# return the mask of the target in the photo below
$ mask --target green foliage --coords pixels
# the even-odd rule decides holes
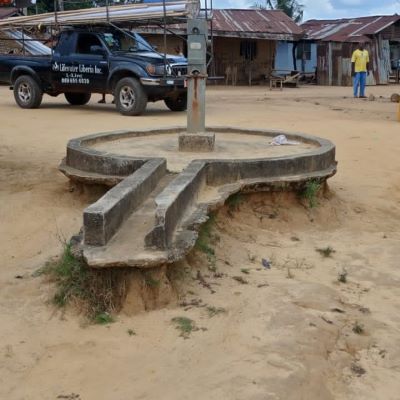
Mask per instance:
[[[206,307],[209,317],[211,318],[219,314],[227,312],[226,311],[225,309],[221,307],[207,306],[207,309]]]
[[[206,254],[209,264],[209,270],[215,272],[216,270],[216,260],[215,251],[211,244],[215,240],[213,236],[212,231],[214,227],[216,218],[215,214],[211,213],[208,220],[203,224],[199,232],[197,242],[196,240],[195,249],[205,254]]]
[[[215,252],[213,248],[212,248],[210,244],[212,239],[212,231],[215,224],[215,220],[216,218],[214,214],[210,214],[208,220],[202,225],[198,235],[198,238],[195,246],[197,250],[198,250],[210,256],[215,256]]]
[[[96,315],[93,320],[96,324],[104,325],[109,324],[114,322],[114,318],[109,313],[105,312],[104,312]]]
[[[311,180],[306,183],[306,184],[302,192],[301,191],[301,196],[307,201],[309,208],[314,208],[318,205],[317,196],[321,188],[321,184],[316,180]]]
[[[54,295],[53,300],[55,304],[61,307],[66,305],[70,299],[75,297],[82,298],[86,296],[84,292],[85,283],[87,279],[88,271],[86,266],[74,257],[71,251],[71,246],[67,244],[60,259],[52,264],[50,262],[47,266],[47,271],[53,276],[57,283],[57,289]]]
[[[250,274],[250,270],[246,268],[242,268],[241,271],[242,273],[246,274]]]
[[[56,5],[57,3],[57,11],[60,11],[63,7],[65,11],[70,10],[89,8],[99,5],[97,1],[91,0],[57,0]],[[29,15],[38,13],[38,14],[50,12],[54,12],[55,8],[55,2],[52,0],[37,0],[36,5],[28,8]],[[112,1],[110,0],[110,5],[112,5]],[[105,5],[105,3],[101,5]]]
[[[146,271],[143,273],[146,286],[153,288],[159,287],[160,283],[161,282],[153,277],[150,271]]]
[[[173,320],[172,321],[175,325],[176,329],[180,331],[180,336],[186,338],[190,336],[191,332],[198,329],[196,326],[194,321],[189,318],[185,317],[175,317],[171,319]]]
[[[341,283],[347,283],[347,279],[348,273],[345,269],[343,271],[338,274],[338,281]]]
[[[304,12],[304,5],[300,3],[296,0],[265,0],[261,2],[257,1],[250,7],[252,8],[266,10],[281,10],[296,22],[298,23],[302,21]]]
[[[243,201],[243,195],[239,192],[232,195],[227,199],[225,203],[228,207],[230,211],[237,211],[240,205]]]
[[[326,246],[328,247],[321,248],[317,248],[316,251],[320,253],[323,257],[327,258],[331,257],[332,254],[336,252],[335,251],[331,246]]]
[[[132,329],[128,329],[127,332],[129,336],[135,336],[136,334],[136,332]]]
[[[70,244],[65,244],[62,255],[56,260],[48,263],[43,267],[35,272],[35,276],[47,275],[49,281],[55,283],[56,289],[52,299],[53,303],[59,307],[64,307],[69,304],[74,304],[91,322],[103,324],[112,322],[112,313],[120,309],[127,289],[126,271],[120,270],[104,269],[98,270],[88,267],[82,260],[75,257],[72,252]]]
[[[353,326],[352,331],[356,334],[360,335],[364,333],[364,326],[358,322],[355,322]]]

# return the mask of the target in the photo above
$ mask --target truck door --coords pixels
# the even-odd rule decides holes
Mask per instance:
[[[63,92],[94,92],[105,93],[109,69],[108,62],[108,51],[97,36],[91,33],[78,33],[73,34],[69,39],[70,41],[69,52],[64,51],[54,55],[52,65],[52,70],[57,89]]]

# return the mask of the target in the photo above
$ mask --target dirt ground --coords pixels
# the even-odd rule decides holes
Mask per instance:
[[[258,194],[241,198],[233,210],[228,207],[219,212],[212,235],[216,253],[215,271],[208,270],[201,257],[194,255],[187,261],[180,284],[185,307],[177,305],[133,316],[119,315],[115,323],[106,326],[86,325],[72,310],[62,314],[47,302],[52,288],[40,278],[31,276],[46,260],[60,252],[62,240],[80,230],[82,210],[95,196],[71,191],[67,179],[56,170],[68,139],[90,133],[119,129],[158,128],[185,124],[185,114],[170,113],[162,103],[150,105],[145,115],[131,118],[120,116],[111,104],[98,105],[95,98],[89,105],[79,108],[68,107],[62,98],[46,98],[39,110],[19,110],[7,88],[0,86],[0,316],[0,398],[10,400],[51,400],[59,398],[87,400],[218,399],[280,400],[349,399],[399,399],[400,361],[400,173],[400,124],[396,119],[396,105],[389,102],[390,95],[400,89],[393,86],[368,88],[378,99],[372,102],[351,98],[351,88],[306,87],[271,92],[265,87],[239,88],[209,88],[207,96],[207,122],[211,125],[281,129],[308,133],[331,139],[337,146],[338,174],[329,181],[330,192],[319,200],[320,205],[311,211],[302,206],[296,197],[285,194],[270,196]],[[199,327],[185,340],[171,321],[174,317],[189,317]],[[315,249],[328,247],[334,250],[330,257],[324,257]],[[337,275],[347,271],[347,283],[339,283]],[[208,285],[195,279],[199,269]],[[262,265],[262,258],[271,263],[270,269]]]

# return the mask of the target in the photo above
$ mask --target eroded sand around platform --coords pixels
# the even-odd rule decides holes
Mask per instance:
[[[337,145],[338,173],[329,183],[334,196],[311,214],[293,198],[271,200],[254,197],[237,211],[224,211],[218,218],[215,238],[216,268],[223,276],[216,279],[205,263],[193,265],[183,284],[188,302],[197,299],[210,306],[226,310],[212,317],[206,307],[173,307],[132,316],[121,315],[111,326],[82,326],[80,317],[71,312],[60,313],[47,303],[52,287],[31,275],[51,256],[60,253],[63,238],[68,238],[80,230],[83,208],[95,198],[70,190],[69,182],[56,169],[69,139],[96,132],[124,129],[148,129],[185,124],[185,114],[170,113],[163,104],[151,104],[145,115],[137,118],[121,117],[110,103],[100,107],[95,96],[88,106],[78,108],[68,107],[63,98],[45,98],[41,110],[22,110],[16,107],[10,90],[0,87],[0,238],[0,399],[52,400],[61,395],[79,394],[81,400],[116,400],[137,399],[190,400],[274,399],[397,400],[400,374],[400,274],[399,269],[400,227],[400,124],[395,120],[397,106],[386,100],[397,87],[368,88],[379,100],[372,102],[352,99],[351,88],[307,87],[271,92],[264,87],[240,88],[211,88],[207,95],[207,121],[209,125],[236,125],[243,128],[267,128],[304,132],[331,139]],[[191,317],[201,329],[185,341],[170,320],[179,316]],[[314,249],[332,246],[336,253],[325,259]],[[196,280],[197,269],[210,283],[214,294]],[[339,284],[336,277],[345,268],[348,272],[348,284]],[[351,330],[356,322],[363,325],[364,333],[358,336]],[[274,261],[271,270],[262,267],[262,258]],[[242,276],[249,284],[240,284],[235,277]]]

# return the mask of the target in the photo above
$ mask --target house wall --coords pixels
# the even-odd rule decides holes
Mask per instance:
[[[317,50],[317,83],[321,85],[340,86],[352,86],[351,65],[351,59],[352,53],[357,47],[357,43],[327,42],[319,42]],[[367,85],[385,84],[389,83],[390,65],[390,50],[389,41],[379,36],[373,39],[367,46],[370,57],[370,65],[372,69],[372,74],[368,75],[367,81]]]
[[[277,42],[277,47],[275,61],[275,65],[274,69],[282,72],[295,70],[293,63],[293,56],[292,54],[294,43],[290,42],[282,41]],[[304,68],[301,59],[296,59],[296,69],[303,72],[310,73],[314,73],[317,65],[317,46],[315,43],[311,43],[311,55],[310,60],[304,60]]]
[[[238,71],[238,83],[246,84],[250,84],[255,81],[259,81],[264,80],[266,76],[269,76],[274,67],[275,54],[276,48],[276,42],[271,40],[261,39],[251,41],[256,42],[256,46],[257,50],[256,55],[253,60],[247,60],[244,56],[240,54],[241,43],[249,39],[234,38],[216,37],[214,39],[215,74],[218,76],[225,76],[228,67],[236,66]]]

